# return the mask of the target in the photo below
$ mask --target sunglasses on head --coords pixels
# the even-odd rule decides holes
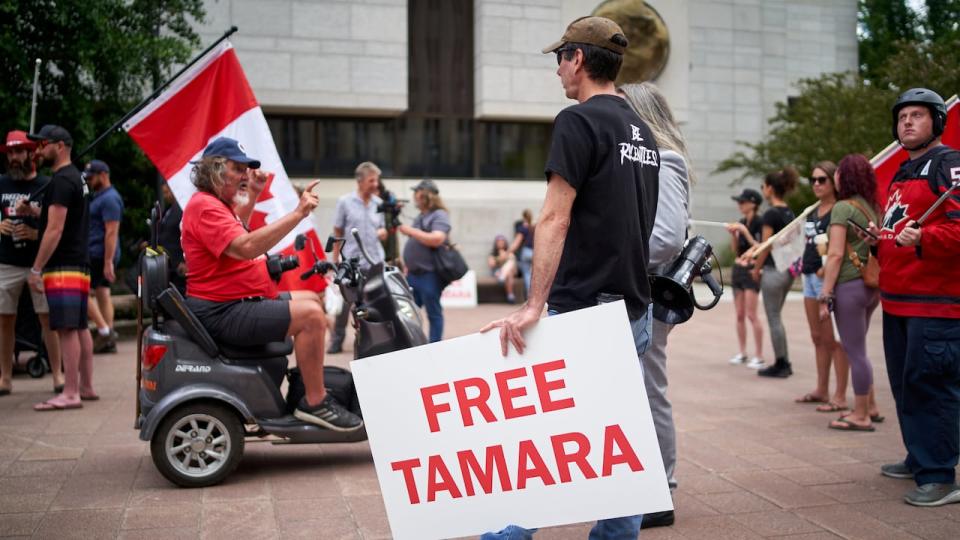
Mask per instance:
[[[831,180],[828,176],[816,176],[809,178],[809,182],[811,186],[817,184],[824,184]]]

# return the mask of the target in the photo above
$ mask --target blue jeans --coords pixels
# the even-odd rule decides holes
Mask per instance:
[[[442,290],[437,274],[432,271],[420,274],[409,273],[406,278],[414,293],[414,299],[418,306],[426,308],[429,325],[429,338],[431,343],[440,341],[442,338],[444,323],[442,308],[440,304],[440,298]]]
[[[929,483],[954,483],[960,445],[960,321],[956,319],[896,316],[883,312],[883,340],[889,381],[894,398],[904,444],[907,450],[906,464],[914,474],[917,486]]]
[[[591,530],[588,537],[589,540],[634,540],[638,538],[643,515],[638,515],[599,520]],[[639,358],[645,353],[651,341],[652,323],[649,310],[646,310],[643,316],[639,319],[630,321],[636,349]],[[531,540],[537,529],[527,529],[514,525],[510,525],[496,533],[489,532],[481,535],[480,540]],[[557,315],[556,311],[548,310],[548,316]]]
[[[518,265],[523,278],[526,293],[529,294],[532,268],[533,253],[533,249],[529,247],[521,247],[520,251],[520,255],[518,259]]]

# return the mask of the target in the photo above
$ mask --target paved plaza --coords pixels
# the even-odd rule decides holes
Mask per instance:
[[[814,412],[814,406],[794,404],[793,399],[814,388],[813,356],[801,303],[792,298],[783,310],[796,375],[786,380],[761,379],[751,370],[726,364],[736,348],[733,305],[726,301],[674,330],[669,348],[670,397],[674,403],[679,445],[678,488],[674,495],[678,522],[672,527],[643,531],[642,539],[783,538],[793,540],[844,538],[885,539],[902,538],[953,539],[960,537],[960,505],[929,509],[908,506],[900,500],[913,482],[881,477],[878,465],[902,458],[903,452],[884,368],[878,311],[867,347],[874,366],[880,412],[887,417],[874,433],[846,433],[826,429],[833,415]],[[86,402],[82,410],[36,413],[31,405],[51,395],[51,380],[15,376],[13,395],[0,398],[0,536],[64,539],[71,538],[257,538],[376,539],[391,537],[367,443],[342,445],[277,445],[249,442],[240,468],[221,486],[191,490],[175,488],[155,470],[147,447],[134,430],[135,340],[121,342],[118,354],[95,356],[98,402]],[[472,310],[447,310],[447,337],[466,334],[511,310],[509,306],[487,304]],[[586,539],[588,524],[541,530],[538,539]],[[333,364],[346,365],[350,351],[333,357]]]

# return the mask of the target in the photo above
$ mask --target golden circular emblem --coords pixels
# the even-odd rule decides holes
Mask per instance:
[[[666,66],[669,54],[669,33],[665,23],[657,11],[642,0],[607,0],[598,6],[591,15],[606,17],[618,23],[623,30],[628,41],[628,46],[619,75],[616,81],[616,85],[654,80]]]

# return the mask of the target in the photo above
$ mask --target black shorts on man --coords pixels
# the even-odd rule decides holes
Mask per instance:
[[[261,346],[266,343],[285,341],[291,320],[288,298],[268,299],[250,299],[227,302],[216,302],[189,297],[185,300],[190,310],[200,321],[214,340],[220,343],[237,347]]]

